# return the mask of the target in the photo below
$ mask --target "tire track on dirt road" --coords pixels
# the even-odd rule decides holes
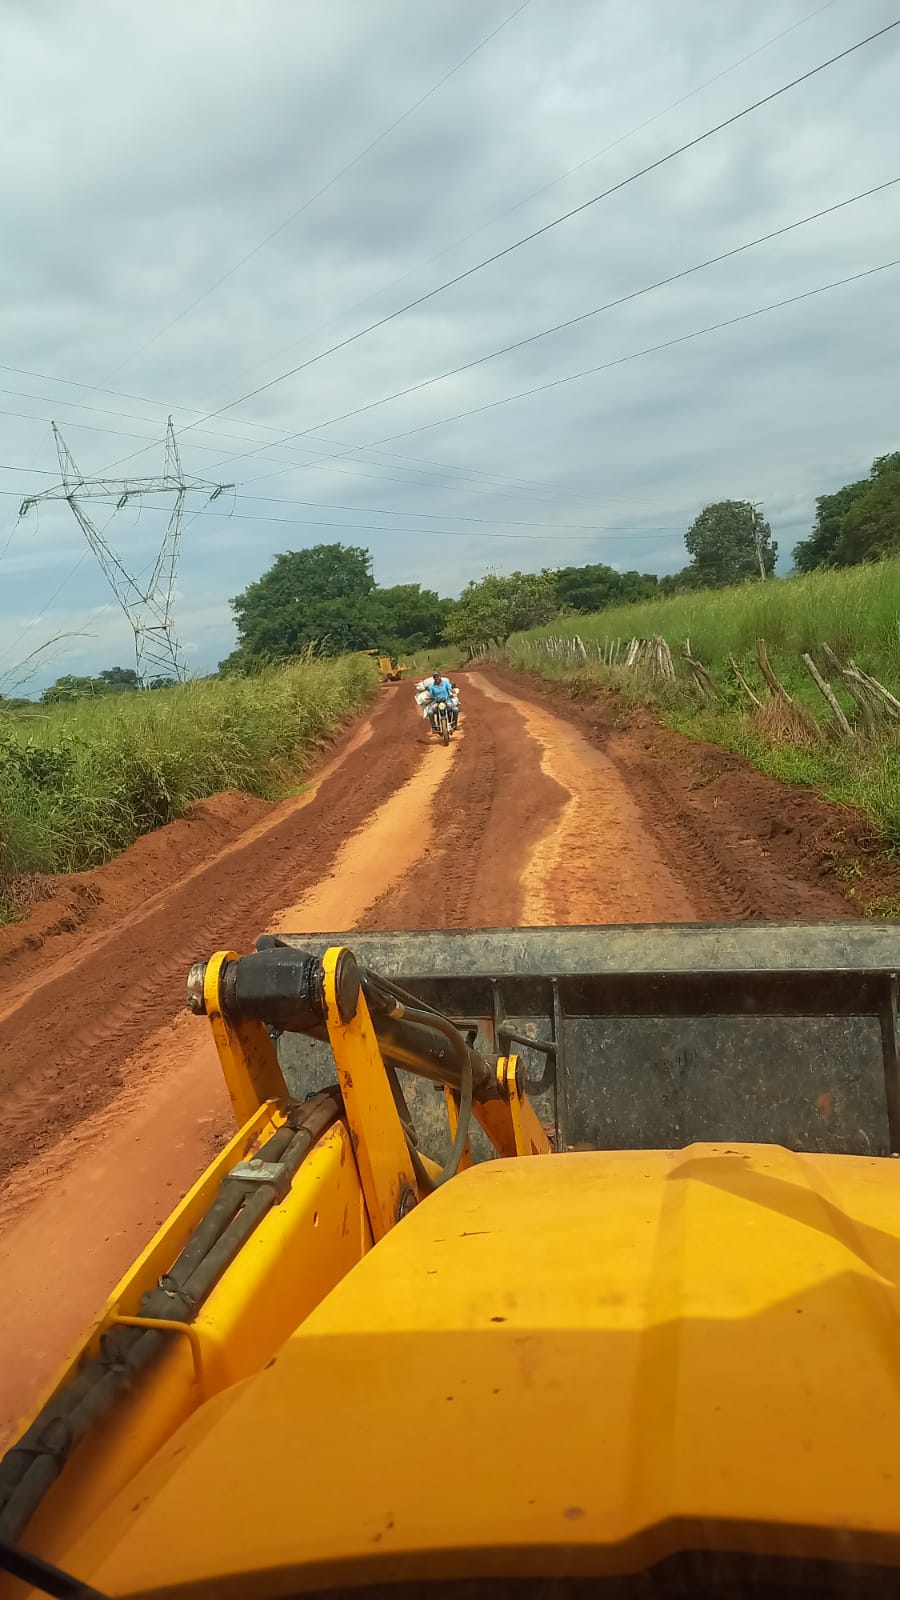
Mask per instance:
[[[164,964],[179,963],[172,994],[180,1014],[143,1038],[137,1051],[122,1067],[118,1085],[104,1077],[105,1103],[68,1130],[66,1142],[20,1166],[0,1197],[0,1275],[5,1286],[0,1306],[0,1442],[11,1431],[97,1314],[118,1279],[232,1131],[231,1110],[208,1025],[182,1010],[187,967],[194,956],[182,951]],[[370,811],[356,784],[357,824],[347,838],[346,812],[337,807],[330,815],[343,838],[315,881],[298,900],[295,877],[291,903],[252,923],[252,931],[235,938],[234,925],[222,926],[208,942],[190,947],[203,956],[217,947],[248,949],[260,932],[355,924],[384,886],[414,863],[422,839],[427,843],[432,800],[452,769],[460,747],[438,748],[440,763],[429,763],[430,748],[395,695],[376,711],[372,724],[393,765],[392,792]],[[312,801],[322,810],[333,805],[332,778],[353,787],[358,775],[352,761],[339,762]],[[277,871],[265,894],[284,893],[283,876]],[[3,1120],[8,1126],[11,1107],[3,1096]],[[73,1117],[80,1103],[72,1097],[66,1109]],[[418,830],[410,829],[410,816],[419,818]],[[34,1101],[28,1098],[25,1109],[35,1115]],[[238,918],[246,926],[246,905]]]
[[[430,821],[431,843],[406,876],[373,904],[360,926],[364,929],[403,929],[514,926],[522,920],[524,874],[542,836],[554,826],[567,800],[567,791],[541,768],[541,751],[512,700],[496,701],[478,674],[461,675],[462,703],[458,759],[438,792]],[[438,762],[445,753],[436,747],[434,757]],[[421,818],[423,832],[430,819]]]
[[[365,727],[359,725],[300,800],[288,801],[126,916],[129,853],[114,863],[117,916],[98,925],[95,905],[82,937],[63,932],[28,952],[26,925],[0,1027],[0,1150],[13,1177],[0,1194],[0,1436],[29,1406],[139,1250],[227,1136],[231,1114],[207,1025],[181,1010],[188,966],[218,948],[250,949],[260,932],[481,926],[738,918],[785,903],[791,915],[835,913],[836,899],[779,870],[779,858],[746,834],[750,823],[736,803],[704,811],[677,763],[549,701],[537,687],[499,672],[463,676],[463,722],[449,750],[431,739],[406,690],[385,690]]]
[[[700,914],[678,870],[671,866],[649,832],[640,808],[614,765],[573,726],[546,708],[516,697],[479,670],[465,678],[462,756],[438,798],[441,813],[432,820],[434,844],[407,879],[376,903],[362,925],[367,928],[482,927],[692,921]]]
[[[602,753],[639,811],[644,831],[667,865],[689,886],[699,921],[839,919],[855,914],[831,872],[822,872],[830,850],[850,835],[872,831],[865,820],[826,801],[806,786],[786,784],[765,775],[738,756],[669,730],[642,708],[624,706],[615,694],[571,699],[554,685],[503,669],[491,669],[492,682],[515,695],[518,704],[539,710],[577,730],[591,749]]]
[[[643,815],[611,760],[589,743],[578,729],[554,716],[550,710],[519,699],[518,708],[529,734],[539,745],[542,770],[563,788],[568,797],[556,827],[546,830],[528,864],[523,881],[523,921],[528,924],[568,925],[694,921],[699,916],[681,875],[665,861],[646,825]],[[509,693],[486,680],[482,690],[500,705],[510,703]]]
[[[249,946],[279,907],[295,901],[331,869],[346,838],[412,775],[425,753],[409,739],[408,710],[393,691],[386,691],[372,714],[372,737],[352,740],[322,770],[309,793],[273,806],[268,818],[128,915],[80,941],[62,938],[63,952],[55,956],[53,940],[34,954],[30,972],[6,997],[0,1020],[0,1179],[121,1093],[126,1061],[183,1006],[185,976],[191,963],[219,947]],[[115,864],[121,870],[128,853]]]

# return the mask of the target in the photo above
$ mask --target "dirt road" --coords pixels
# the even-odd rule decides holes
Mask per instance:
[[[209,1158],[229,1127],[229,1111],[205,1026],[181,1010],[188,966],[218,948],[248,949],[264,930],[407,928],[847,916],[848,904],[819,869],[828,810],[803,791],[790,790],[669,736],[619,730],[549,701],[534,687],[497,674],[472,673],[465,682],[463,727],[448,751],[428,739],[405,689],[384,690],[371,716],[338,746],[302,796],[271,807],[238,796],[220,797],[100,871],[66,883],[22,925],[0,931],[0,1275],[0,1440],[32,1403],[131,1259]]]

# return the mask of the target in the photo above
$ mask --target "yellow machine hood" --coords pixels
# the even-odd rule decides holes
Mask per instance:
[[[797,1155],[766,1145],[693,1145],[681,1151],[574,1153],[547,1160],[501,1160],[470,1168],[413,1210],[336,1285],[262,1371],[213,1398],[184,1424],[66,1555],[66,1566],[109,1595],[175,1590],[219,1596],[288,1594],[335,1584],[464,1576],[609,1573],[636,1570],[679,1549],[707,1549],[900,1565],[899,1213],[894,1203],[896,1170],[889,1159]]]

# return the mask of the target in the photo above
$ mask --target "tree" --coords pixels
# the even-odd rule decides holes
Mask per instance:
[[[835,553],[840,542],[846,516],[855,499],[865,492],[869,481],[864,479],[844,486],[832,494],[819,496],[816,501],[816,518],[811,536],[794,547],[793,556],[796,569],[803,573],[822,567],[835,565]]]
[[[693,559],[692,566],[701,587],[722,587],[760,576],[760,559],[766,576],[773,574],[778,548],[772,537],[770,526],[752,504],[745,501],[727,500],[709,505],[698,515],[685,536],[685,545]]]
[[[364,603],[376,587],[371,572],[371,556],[366,549],[336,543],[278,555],[269,571],[231,601],[238,632],[238,648],[222,667],[243,670],[260,661],[285,659],[301,653],[311,643],[329,655],[369,647],[372,621]]]
[[[93,696],[97,693],[96,680],[85,676],[64,675],[58,679],[43,692],[40,698],[41,704],[59,704]]]
[[[656,591],[657,581],[656,576],[630,571],[622,573],[605,564],[589,564],[579,567],[570,567],[559,570],[557,574],[557,591],[560,604],[581,613],[597,612],[611,605],[625,604],[650,597]]]
[[[394,655],[430,648],[440,642],[452,608],[452,602],[440,599],[435,591],[423,590],[417,582],[385,588],[376,588],[374,596],[374,625],[377,633],[370,644]]]
[[[56,704],[88,697],[99,697],[113,694],[139,691],[140,685],[136,671],[130,668],[116,667],[102,670],[97,677],[65,675],[45,690],[41,697],[41,704]]]
[[[100,672],[99,677],[100,692],[116,693],[121,692],[137,691],[140,687],[137,673],[133,668],[114,667]]]
[[[833,553],[833,565],[844,566],[880,559],[900,549],[900,451],[876,458],[862,493],[854,496],[844,516],[840,536]]]
[[[277,556],[270,570],[231,602],[238,626],[238,648],[220,665],[224,672],[253,672],[268,661],[289,659],[313,644],[320,653],[338,654],[373,648],[395,655],[432,646],[440,641],[452,604],[416,583],[378,589],[371,572],[371,555],[364,549],[334,543]]]
[[[840,567],[880,558],[900,549],[900,452],[895,451],[876,458],[871,467],[869,477],[843,486],[832,494],[818,497],[816,503],[816,519],[810,539],[799,542],[793,551],[795,564],[799,571],[807,572],[819,567]]]
[[[621,586],[619,603],[630,604],[653,598],[658,590],[658,579],[655,575],[630,570],[620,574]]]
[[[548,622],[558,609],[556,574],[546,571],[539,574],[514,573],[508,576],[492,574],[477,582],[469,582],[451,613],[444,633],[447,641],[472,654],[494,640],[504,642],[512,633]]]
[[[658,579],[658,592],[665,597],[691,590],[695,590],[703,586],[698,570],[695,566],[690,565],[673,574],[666,574]]]

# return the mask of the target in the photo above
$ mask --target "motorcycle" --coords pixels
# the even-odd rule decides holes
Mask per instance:
[[[440,737],[444,747],[449,746],[450,740],[454,731],[454,720],[449,706],[444,702],[437,702],[431,710],[429,719],[436,735]]]
[[[416,685],[415,702],[429,723],[432,732],[447,746],[453,734],[457,729],[459,713],[459,703],[458,690],[455,685],[451,685],[453,698],[449,704],[442,701],[433,701],[430,692],[431,679],[424,679]]]

